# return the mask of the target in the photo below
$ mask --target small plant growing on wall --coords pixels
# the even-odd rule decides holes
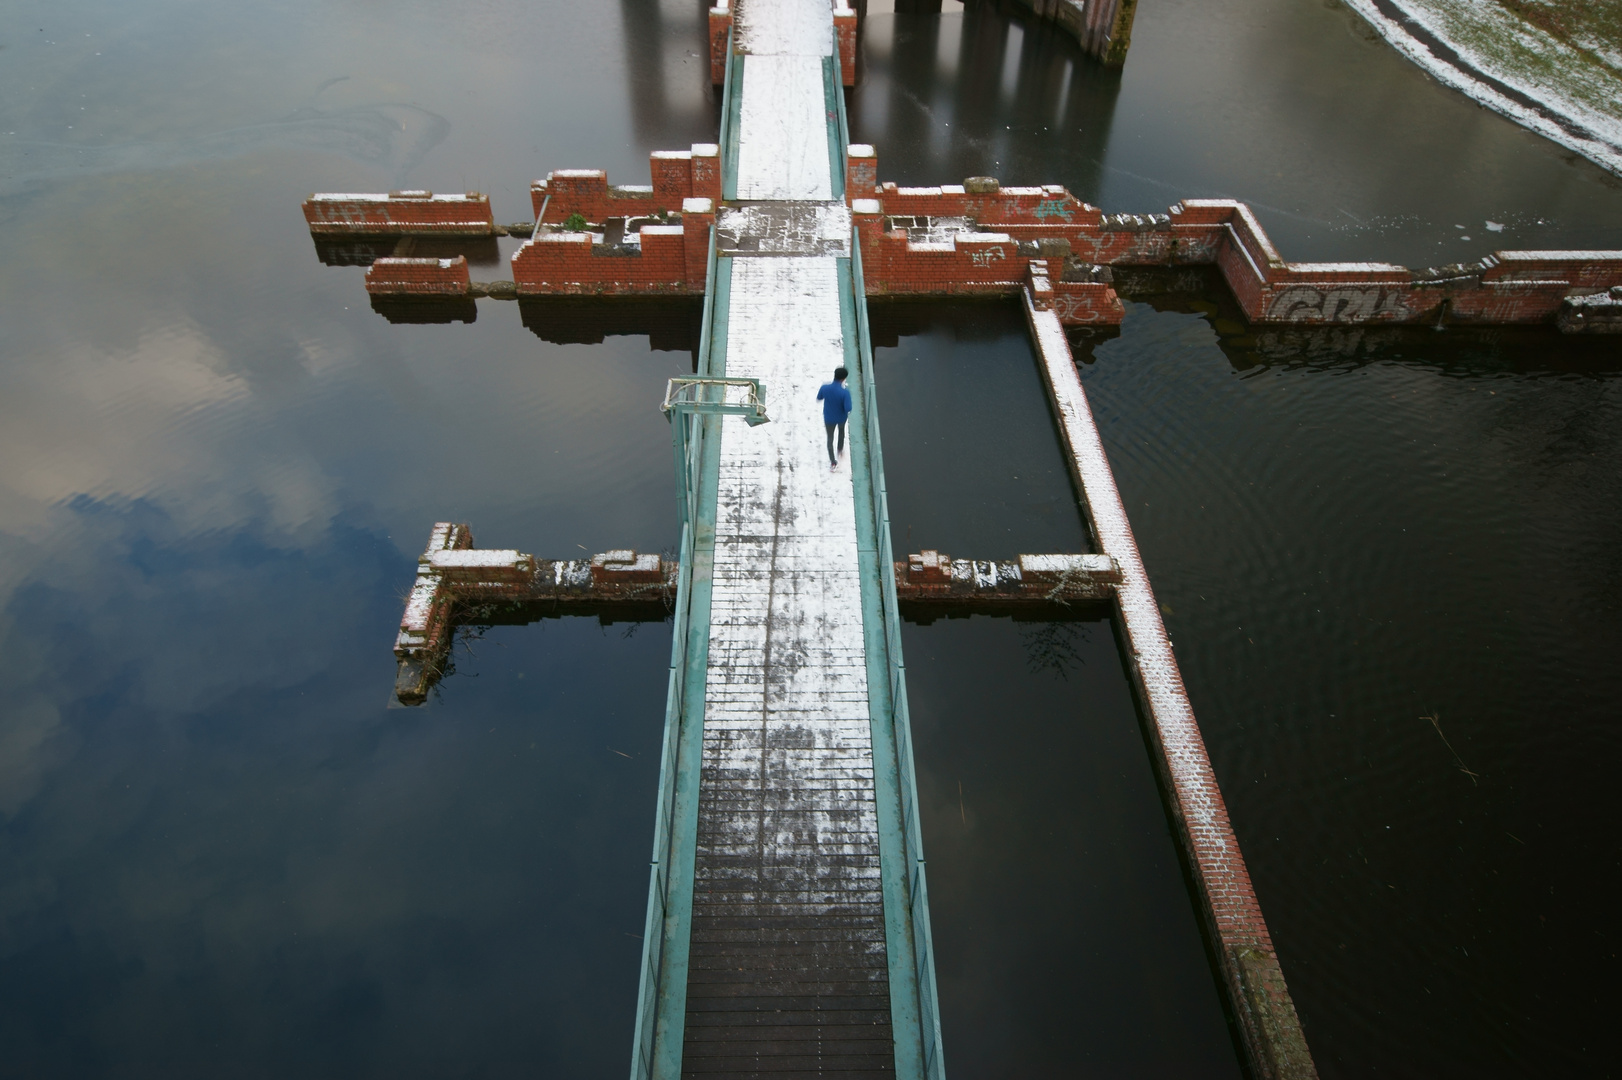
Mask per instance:
[[[574,232],[584,231],[587,227],[588,223],[586,218],[580,212],[575,212],[570,214],[564,223],[564,227],[567,231]]]

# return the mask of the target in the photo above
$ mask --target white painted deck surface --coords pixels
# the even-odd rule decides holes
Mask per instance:
[[[739,200],[830,200],[832,195],[827,128],[827,110],[821,56],[751,54],[744,60],[736,193]]]

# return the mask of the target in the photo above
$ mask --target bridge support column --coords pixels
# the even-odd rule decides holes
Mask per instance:
[[[1124,64],[1128,49],[1137,0],[999,0],[1000,4],[1012,3],[1029,11],[1039,18],[1056,23],[1074,36],[1086,51],[1108,67],[1120,67]],[[933,11],[940,11],[940,0],[904,0],[911,4],[920,5],[933,3]],[[903,0],[897,0],[897,11],[903,10]],[[924,10],[919,5],[908,10]]]

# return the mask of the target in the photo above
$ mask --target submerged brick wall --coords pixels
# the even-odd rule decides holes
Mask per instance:
[[[437,195],[429,191],[398,191],[385,194],[313,194],[301,205],[311,233],[318,236],[431,234],[488,236],[494,234],[494,222],[488,197],[476,192]]]

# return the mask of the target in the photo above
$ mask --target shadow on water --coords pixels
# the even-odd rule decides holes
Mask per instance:
[[[852,138],[875,145],[882,179],[910,186],[954,183],[969,175],[997,175],[1018,183],[1064,182],[1080,193],[1095,190],[1110,133],[1122,76],[1087,57],[1072,39],[1052,24],[1003,15],[990,5],[972,5],[958,15],[938,16],[903,14],[869,16],[863,77],[851,96]]]
[[[688,352],[696,371],[703,313],[702,300],[697,298],[661,299],[657,298],[605,300],[561,298],[520,299],[518,303],[523,325],[543,340],[561,344],[600,344],[606,337],[623,335],[646,336],[650,351]]]

